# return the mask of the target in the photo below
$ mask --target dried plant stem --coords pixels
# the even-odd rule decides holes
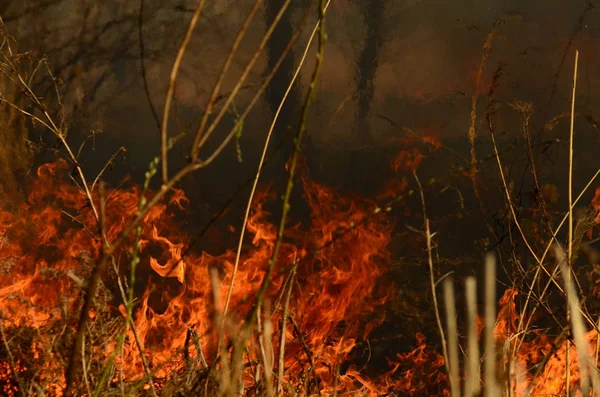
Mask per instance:
[[[138,38],[140,54],[140,70],[144,87],[145,95],[158,131],[161,131],[161,124],[155,107],[152,101],[147,75],[145,63],[145,49],[143,33],[144,17],[144,12],[145,0],[140,0],[140,4],[138,16]]]
[[[117,339],[117,347],[109,360],[102,373],[101,380],[97,385],[94,396],[98,396],[102,391],[105,380],[112,368],[116,354],[123,346],[128,328],[130,326],[138,347],[140,358],[150,385],[153,396],[157,397],[157,393],[152,378],[150,369],[146,361],[143,350],[141,341],[137,332],[133,318],[134,294],[136,268],[140,260],[139,255],[141,248],[141,226],[136,229],[134,245],[131,252],[130,271],[130,278],[128,286],[127,294],[126,294],[119,277],[118,283],[126,309],[126,324]],[[159,159],[155,158],[151,163],[142,189],[138,203],[138,208],[142,208],[146,202],[145,196],[149,188],[150,181],[157,171]],[[105,234],[105,213],[104,184],[101,183],[99,187],[100,195],[101,223],[101,227],[103,238],[103,252],[105,253],[111,248]],[[67,369],[67,376],[74,376],[72,369],[76,362],[76,355],[72,354]],[[76,336],[75,347],[78,342],[77,338],[81,336],[82,342],[85,334],[78,329]],[[66,389],[65,394],[71,393],[71,388]],[[107,256],[112,258],[112,254]]]
[[[559,269],[557,264],[555,268],[551,274],[543,264],[560,230],[568,219],[568,212],[562,217],[561,221],[554,231],[552,237],[546,246],[541,258],[529,288],[522,312],[525,313],[533,295],[533,291],[542,270],[551,277],[550,278],[542,291],[540,298],[544,296],[551,284],[556,285],[560,292],[564,291],[562,288],[557,282],[553,276]],[[588,182],[574,201],[571,206],[572,208],[579,203],[581,199],[600,175],[600,169],[598,169]],[[519,330],[528,328],[533,316],[539,305],[537,305],[532,308],[531,313],[527,318],[525,325],[522,324],[525,321],[525,316],[521,316],[518,328]],[[517,349],[521,342],[516,345]]]
[[[449,373],[451,392],[451,397],[460,397],[459,371],[460,373],[458,354],[458,338],[455,303],[455,297],[453,281],[450,277],[444,280],[444,298],[446,309],[446,320],[448,335]]]
[[[248,200],[239,238],[233,270],[227,296],[225,303],[223,314],[224,318],[227,313],[231,298],[239,264],[244,237],[247,223],[252,206],[252,203],[257,187],[266,157],[267,150],[269,146],[273,131],[283,107],[305,61],[310,47],[313,41],[320,24],[318,20],[305,47],[303,54],[292,78],[280,103],[272,121],[265,140],[262,153]],[[330,1],[328,1],[325,7],[329,6]]]
[[[188,26],[185,35],[176,55],[170,75],[164,105],[160,134],[161,148],[160,149],[162,177],[162,183],[165,184],[168,182],[168,129],[169,115],[177,78],[180,66],[193,32],[201,14],[204,6],[205,0],[199,0]]]
[[[120,154],[125,153],[126,149],[122,146],[111,156],[100,171],[96,176],[93,182],[92,182],[90,190],[93,191],[96,185],[104,173],[113,163],[116,157]]]
[[[320,390],[315,369],[314,361],[313,356],[314,354],[306,342],[301,330],[296,321],[294,317],[290,314],[289,319],[297,335],[298,340],[299,340],[304,351],[307,357],[308,362],[310,367],[308,371],[307,377],[310,376],[313,381],[316,390],[318,395],[321,396]],[[306,393],[307,395],[311,395],[308,389],[308,380],[307,378]]]
[[[296,30],[290,41],[282,53],[276,64],[273,67],[268,76],[264,79],[262,84],[256,92],[244,111],[239,116],[230,131],[218,147],[214,150],[212,154],[208,156],[203,160],[197,159],[197,164],[201,164],[203,168],[214,161],[215,159],[224,149],[234,137],[242,124],[264,91],[279,68],[287,54],[295,43],[299,37],[299,30]],[[211,125],[210,129],[210,133],[212,133],[216,127],[222,116],[217,116]],[[298,26],[302,26],[305,23],[309,14],[307,11]],[[204,145],[208,138],[209,133],[207,132],[203,137],[200,146]],[[236,86],[232,92],[236,92],[240,89]],[[246,73],[241,77],[246,79]],[[224,108],[228,108],[229,104],[226,104]],[[255,62],[254,58],[251,62]]]
[[[496,270],[496,262],[494,257],[488,253],[485,263],[485,311],[484,315],[485,333],[485,357],[484,366],[485,378],[484,397],[495,397],[499,396],[499,389],[496,378],[496,352],[495,341],[493,335],[496,318],[496,282],[495,278]]]
[[[128,315],[127,320],[134,336],[135,341],[139,351],[140,359],[142,363],[145,373],[151,388],[152,396],[157,397],[157,392],[152,378],[152,374],[148,363],[147,362],[143,349],[143,346],[132,315]],[[122,298],[125,304],[129,307],[133,307],[133,300],[128,298],[123,287],[120,278],[118,282]],[[132,291],[133,287],[134,286],[130,285],[128,290]],[[130,291],[128,295],[132,295]],[[125,328],[123,332],[125,332],[127,328]]]
[[[278,257],[290,208],[290,199],[294,184],[296,169],[298,165],[298,159],[300,155],[302,142],[307,128],[309,110],[315,94],[316,88],[322,65],[326,36],[324,23],[325,19],[326,5],[325,0],[320,0],[319,9],[319,38],[315,66],[307,94],[304,102],[297,134],[295,141],[295,149],[289,164],[286,188],[283,198],[283,208],[275,244],[268,268],[263,281],[256,296],[256,302],[246,319],[246,326],[250,326],[256,317],[258,308],[271,281],[271,277]]]
[[[493,40],[499,27],[504,20],[504,15],[495,21],[491,30],[487,35],[480,61],[477,71],[475,83],[475,90],[471,98],[471,106],[469,123],[468,136],[470,148],[470,165],[469,174],[476,199],[479,204],[481,213],[484,213],[484,208],[476,178],[478,160],[476,152],[475,143],[477,136],[476,126],[477,120],[477,104],[481,87],[483,72],[492,47]],[[488,223],[488,228],[493,236],[493,230]]]
[[[202,366],[202,368],[208,368],[208,364],[206,360],[200,340],[196,331],[192,329],[192,334],[193,340],[197,350],[200,362]]]
[[[265,380],[265,384],[268,397],[274,397],[275,395],[273,384],[274,351],[272,340],[273,340],[273,330],[269,308],[265,304],[265,309],[263,313],[263,320],[260,322],[261,314],[257,317],[259,337],[258,337]]]
[[[586,329],[583,318],[581,314],[581,306],[578,299],[574,284],[570,277],[571,272],[562,249],[555,245],[554,251],[562,274],[568,298],[567,304],[570,306],[572,331],[578,355],[580,379],[583,395],[586,396],[589,394],[589,381],[591,378],[593,395],[600,395],[600,380],[595,362],[592,362],[589,350],[590,344],[586,337]],[[566,393],[570,393],[569,385],[566,381]],[[566,362],[567,369],[569,369],[569,362]],[[567,349],[570,349],[570,344],[567,343]],[[570,378],[567,376],[566,380]]]
[[[221,364],[221,369],[219,375],[218,387],[220,396],[226,396],[231,387],[231,373],[230,375],[231,364],[226,353],[222,353],[220,349],[217,353],[217,359],[213,362],[211,370],[214,370],[217,360],[219,360]],[[213,303],[212,315],[214,324],[218,324],[221,311],[221,303],[219,279],[218,269],[212,266],[209,270],[210,283]],[[219,328],[216,330],[218,339],[226,338],[225,337],[224,329]]]
[[[472,397],[479,394],[480,388],[479,348],[479,344],[476,333],[476,319],[477,315],[476,298],[476,279],[473,277],[468,277],[465,282],[466,298],[467,324],[467,354],[466,369],[465,392],[465,397]]]
[[[504,170],[496,142],[495,135],[491,119],[491,115],[488,115],[488,126],[494,150],[494,154],[497,162],[498,168],[501,178],[507,204],[513,219],[514,224],[515,224],[520,235],[528,250],[537,263],[540,263],[540,259],[533,249],[528,240],[521,226],[515,210],[515,206],[512,201],[511,195],[507,180],[504,173]]]
[[[233,42],[229,52],[214,86],[208,101],[199,126],[195,134],[190,154],[191,161],[196,161],[198,157],[200,148],[203,145],[199,142],[202,137],[209,118],[212,112],[212,109],[219,94],[220,88],[241,42],[262,1],[263,0],[255,0],[254,4]],[[238,89],[231,92],[223,109],[227,110],[232,100],[243,83],[242,79],[240,78],[236,87]],[[218,124],[218,120],[214,121],[213,125]],[[246,70],[252,67],[249,64]],[[278,22],[277,18],[274,24]]]
[[[336,369],[333,387],[333,390],[332,397],[337,397],[338,393],[337,394],[338,389],[339,373],[339,363]]]
[[[533,112],[533,106],[531,103],[514,100],[512,103],[508,104],[519,113],[521,117],[521,122],[522,132],[526,142],[527,155],[535,190],[535,199],[542,212],[542,216],[548,232],[552,234],[553,229],[550,218],[548,213],[545,199],[542,193],[536,165],[530,131],[530,122]]]
[[[568,239],[567,262],[568,273],[562,275],[567,277],[566,280],[567,289],[565,289],[565,294],[567,302],[567,310],[566,314],[567,320],[567,324],[570,323],[571,317],[570,287],[571,281],[571,271],[573,255],[573,205],[573,148],[574,128],[575,106],[578,59],[578,51],[575,52],[574,70],[572,90],[570,129],[569,158],[569,170],[568,193],[569,206],[568,215],[569,219],[568,224]],[[570,386],[570,338],[567,334],[566,347],[566,390],[569,394]]]
[[[283,391],[284,360],[285,358],[286,332],[286,326],[287,318],[289,314],[289,306],[294,284],[297,265],[296,261],[290,273],[289,286],[287,292],[284,304],[281,323],[280,339],[279,348],[278,371],[278,378],[277,391],[278,395],[282,395]]]
[[[85,194],[91,209],[97,222],[99,222],[99,215],[92,197],[92,194],[82,169],[79,164],[78,160],[70,146],[66,140],[66,134],[62,127],[56,123],[50,115],[45,105],[42,101],[33,91],[30,86],[31,81],[26,82],[18,70],[15,64],[5,56],[5,59],[14,76],[10,75],[1,67],[0,72],[2,73],[19,87],[27,97],[35,108],[36,108],[44,115],[45,121],[34,115],[24,110],[7,100],[0,94],[0,102],[4,102],[18,111],[31,118],[39,122],[52,132],[61,143],[67,152],[69,160],[71,161],[80,180],[83,186],[83,190]],[[42,61],[51,77],[54,82],[57,82],[43,59]],[[8,44],[9,56],[14,57],[12,49]]]
[[[452,374],[450,366],[449,354],[447,345],[447,341],[444,329],[442,325],[440,314],[436,288],[437,283],[435,277],[433,258],[432,238],[434,237],[435,233],[431,235],[429,220],[427,217],[427,211],[424,191],[419,179],[415,171],[413,171],[413,176],[415,179],[419,189],[424,221],[426,242],[428,257],[429,271],[430,285],[438,329],[440,333],[441,340],[447,373]]]
[[[87,392],[87,396],[92,394],[91,389],[89,382],[88,375],[88,369],[87,364],[85,358],[85,337],[84,340],[82,344],[81,352],[82,356],[82,361],[83,377]]]
[[[594,362],[594,366],[597,367],[598,367],[599,352],[600,346],[600,338],[597,332],[596,337],[595,356]],[[596,330],[600,329],[600,317],[599,315],[596,325]]]
[[[475,145],[475,141],[477,137],[476,127],[477,115],[477,104],[479,97],[479,93],[481,89],[481,85],[483,72],[492,47],[492,43],[498,29],[502,22],[504,22],[504,17],[502,16],[495,21],[491,30],[486,37],[479,65],[477,71],[475,85],[475,90],[471,98],[470,122],[468,131],[468,135],[470,146],[471,177],[474,181],[474,177],[476,170],[477,161]]]

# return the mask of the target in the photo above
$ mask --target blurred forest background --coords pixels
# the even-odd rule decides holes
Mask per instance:
[[[576,188],[587,180],[597,165],[595,147],[599,143],[597,93],[600,88],[599,60],[600,20],[595,2],[555,0],[513,1],[333,0],[328,11],[328,38],[326,60],[304,147],[312,177],[350,192],[374,196],[394,176],[389,164],[411,133],[441,143],[448,149],[429,154],[418,171],[424,181],[433,178],[441,182],[430,196],[432,215],[439,228],[448,228],[440,244],[448,255],[464,251],[464,243],[457,247],[451,230],[469,230],[468,236],[473,243],[490,238],[480,217],[468,172],[470,147],[468,136],[473,102],[477,104],[473,143],[479,162],[477,169],[487,219],[493,222],[504,209],[501,189],[484,116],[494,73],[501,72],[494,94],[498,140],[515,189],[526,207],[532,187],[526,150],[510,150],[523,147],[522,113],[513,106],[515,99],[533,104],[528,123],[541,178],[553,200],[565,199],[551,192],[560,191],[567,179],[565,151],[572,67],[574,49],[580,50],[575,179]],[[2,0],[0,12],[9,32],[18,39],[19,49],[46,56],[60,85],[69,138],[75,142],[94,141],[83,148],[81,159],[89,174],[96,174],[110,156],[123,146],[127,151],[104,178],[116,184],[127,173],[139,181],[159,146],[158,120],[172,62],[196,2],[189,0],[92,1],[86,0]],[[231,44],[253,1],[214,0],[208,2],[184,60],[175,93],[176,105],[171,129],[179,132],[195,127]],[[261,103],[251,112],[239,141],[243,161],[237,161],[236,145],[232,144],[218,160],[217,172],[206,172],[186,178],[182,186],[194,200],[215,208],[228,202],[253,174],[262,142],[310,32],[306,29],[277,73]],[[37,156],[25,155],[40,136],[26,140],[21,133],[29,128],[24,123],[21,130],[2,134],[2,185],[7,194],[18,190],[16,180],[26,174],[36,162],[53,157],[47,141]],[[270,150],[274,155],[266,170],[269,179],[284,181],[283,164],[292,149],[292,137],[311,70],[305,67],[285,106]],[[308,0],[294,0],[249,78],[249,84],[258,84],[274,64],[301,19]],[[251,26],[225,82],[223,92],[229,91],[284,1],[267,0]],[[187,152],[176,147],[169,153],[173,168],[186,162]],[[228,131],[236,117],[233,110],[220,128]],[[488,58],[482,63],[485,42],[491,36]],[[241,108],[251,95],[240,94],[236,108]],[[49,81],[40,81],[49,96],[53,88]],[[230,207],[242,209],[245,194]],[[479,65],[483,66],[479,85],[477,79]],[[455,214],[452,222],[446,222],[448,214]]]

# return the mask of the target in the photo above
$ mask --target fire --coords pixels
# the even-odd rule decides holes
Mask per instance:
[[[568,364],[571,387],[569,393],[576,391],[581,396],[580,383],[581,377],[578,354],[575,344],[567,342],[563,336],[554,342],[544,333],[540,330],[535,330],[524,338],[518,330],[518,324],[522,316],[517,310],[515,300],[519,292],[513,288],[508,288],[500,300],[500,309],[493,333],[498,346],[500,371],[500,377],[508,380],[508,385],[511,390],[511,395],[517,396],[554,395],[567,395],[566,373]],[[593,329],[585,334],[586,347],[589,357],[594,357],[598,344],[598,333]],[[566,348],[570,349],[569,362],[566,361]]]
[[[267,298],[274,310],[271,319],[273,336],[280,335],[281,313],[280,297],[290,268],[296,263],[297,273],[290,311],[285,331],[287,345],[284,360],[286,374],[306,373],[311,365],[323,393],[337,383],[337,391],[376,390],[374,385],[351,368],[341,377],[333,370],[345,361],[358,340],[366,337],[383,318],[365,324],[363,319],[385,301],[389,289],[377,286],[377,280],[385,271],[390,258],[386,248],[393,226],[380,215],[367,220],[367,213],[376,206],[371,200],[344,197],[336,191],[303,178],[304,192],[312,212],[311,224],[307,227],[297,224],[289,227]],[[61,330],[63,339],[75,329],[82,288],[101,249],[91,209],[77,186],[64,182],[68,166],[62,161],[40,166],[26,201],[13,210],[9,203],[2,203],[0,214],[0,254],[4,276],[0,281],[0,307],[3,330],[12,337],[27,331],[31,333],[33,360],[25,361],[29,355],[24,351],[16,355],[18,371],[37,371],[36,379],[47,391],[59,394],[64,382],[61,364],[67,357],[61,357],[53,334]],[[145,375],[140,348],[158,383],[184,368],[183,350],[195,357],[200,352],[188,343],[190,329],[199,336],[200,346],[207,358],[213,356],[216,348],[213,300],[209,268],[218,269],[220,300],[225,301],[235,258],[234,250],[217,256],[185,251],[191,239],[181,231],[177,218],[187,207],[188,201],[182,191],[176,190],[168,202],[159,203],[148,215],[141,228],[140,263],[136,272],[134,322],[136,335],[129,328],[122,350],[117,353],[116,363],[119,373],[115,379],[134,380]],[[266,191],[256,199],[248,227],[253,239],[245,247],[233,288],[228,329],[238,329],[253,303],[252,299],[262,282],[277,236],[276,226],[269,222],[269,214],[265,208],[269,195]],[[91,329],[110,319],[115,327],[126,312],[117,283],[126,289],[129,260],[127,251],[115,255],[113,269],[104,276],[104,301],[91,316]],[[113,189],[106,193],[106,220],[108,240],[117,237],[136,212],[140,189],[135,186],[129,189]],[[104,345],[88,347],[88,355],[95,366],[103,366],[118,346],[113,336]],[[5,390],[16,390],[7,367],[2,368]],[[289,384],[302,388],[302,378],[286,375]],[[254,376],[250,367],[246,376],[249,380]],[[48,354],[57,356],[48,361]]]
[[[519,292],[513,288],[508,288],[499,301],[500,308],[493,331],[493,337],[496,343],[495,361],[498,371],[496,376],[503,388],[502,395],[519,397],[549,395],[567,395],[566,382],[567,365],[569,370],[571,386],[569,391],[581,396],[581,375],[577,349],[573,342],[568,345],[564,337],[552,342],[548,336],[540,330],[535,330],[525,337],[518,331],[518,324],[522,316],[518,311],[515,301]],[[389,389],[404,395],[450,396],[444,358],[426,343],[426,338],[423,334],[417,333],[417,347],[409,353],[397,354],[396,359],[389,361],[393,368],[384,378]],[[585,339],[588,358],[597,357],[598,343],[598,333],[594,330],[586,332]],[[570,349],[570,358],[567,364],[566,348]]]
[[[252,363],[264,356],[273,369],[277,365],[279,340],[283,333],[285,340],[283,383],[294,389],[325,395],[336,393],[373,396],[390,394],[450,396],[444,358],[427,341],[423,333],[416,334],[416,349],[389,359],[390,369],[386,374],[369,378],[352,365],[339,373],[359,341],[368,338],[373,329],[383,322],[383,307],[392,285],[380,285],[391,258],[387,249],[394,225],[377,208],[374,200],[343,196],[335,189],[311,181],[305,171],[301,179],[306,202],[311,212],[310,225],[294,224],[288,226],[261,316],[264,333],[241,341],[246,350],[243,383],[250,395],[258,379]],[[4,349],[0,369],[0,387],[5,395],[16,395],[19,390],[17,377],[31,379],[49,395],[61,395],[64,384],[64,365],[76,324],[83,288],[101,248],[93,213],[79,187],[66,181],[67,164],[60,161],[41,166],[30,186],[28,200],[19,204],[0,202],[0,310],[3,339],[19,340],[11,345],[10,358]],[[165,387],[171,376],[183,373],[190,358],[206,357],[209,366],[220,345],[218,313],[227,296],[236,254],[231,249],[219,255],[189,251],[190,237],[182,230],[178,219],[188,211],[189,202],[182,190],[175,190],[169,199],[154,206],[141,226],[140,261],[135,275],[133,323],[120,349],[115,337],[128,315],[120,288],[128,289],[129,253],[125,250],[116,253],[112,269],[103,276],[104,287],[90,316],[90,334],[85,350],[89,368],[103,368],[113,354],[117,356],[113,382],[140,380],[150,368],[157,387]],[[566,348],[565,338],[554,342],[540,330],[523,336],[518,329],[522,318],[515,301],[520,293],[512,288],[504,292],[493,333],[497,346],[498,377],[506,380],[513,396],[565,393]],[[277,238],[277,227],[271,222],[267,206],[273,195],[266,189],[256,197],[247,227],[252,239],[246,242],[233,288],[229,316],[224,320],[225,342],[235,344],[243,331],[244,319],[254,304],[252,299],[262,284]],[[109,239],[116,239],[136,212],[141,188],[134,186],[128,189],[113,189],[106,192],[106,232]],[[580,376],[576,348],[570,343],[571,389],[577,389]],[[285,328],[281,330],[284,293],[292,282],[293,289]],[[418,156],[399,155],[393,163],[409,168],[418,166]],[[590,355],[594,354],[599,336],[593,330],[586,334]],[[213,290],[210,268],[218,270],[217,289]],[[295,280],[289,281],[291,268],[296,268]],[[477,333],[483,335],[481,322],[478,318]]]
[[[418,347],[414,350],[408,353],[402,354],[397,354],[396,360],[390,360],[393,368],[386,376],[388,385],[394,390],[410,395],[423,395],[450,396],[449,390],[447,389],[448,377],[443,371],[445,363],[445,359],[426,343],[426,337],[419,332],[416,336]]]
[[[597,187],[595,191],[595,195],[593,199],[592,200],[592,205],[597,212],[597,215],[595,219],[596,223],[600,223],[600,187]]]

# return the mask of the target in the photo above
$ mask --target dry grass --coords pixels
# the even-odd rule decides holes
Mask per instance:
[[[75,317],[65,309],[49,329],[10,325],[2,312],[0,355],[8,361],[0,366],[1,392],[10,395],[78,395],[227,396],[248,395],[265,396],[320,395],[323,388],[314,363],[314,354],[297,324],[295,310],[290,304],[296,283],[296,262],[288,271],[285,283],[274,301],[265,300],[282,242],[302,139],[324,56],[325,34],[325,12],[330,2],[320,1],[318,20],[306,50],[318,32],[319,42],[311,81],[297,130],[295,151],[291,159],[278,235],[266,276],[254,299],[254,305],[244,320],[231,313],[230,302],[244,238],[241,234],[233,268],[233,275],[225,295],[221,289],[217,269],[211,268],[211,328],[205,335],[189,327],[185,345],[164,362],[182,363],[176,370],[152,366],[144,360],[144,347],[134,321],[136,265],[139,261],[141,232],[140,225],[148,214],[185,176],[211,165],[233,138],[274,74],[275,70],[266,77],[230,132],[208,154],[206,144],[239,92],[276,25],[270,28],[214,119],[208,117],[217,100],[224,77],[259,5],[258,1],[240,30],[215,85],[189,151],[191,162],[178,170],[169,170],[167,158],[174,139],[167,128],[174,87],[187,44],[201,14],[204,1],[198,3],[172,68],[161,123],[159,153],[149,166],[135,216],[118,236],[109,239],[102,174],[89,177],[79,165],[78,152],[70,148],[61,114],[58,88],[55,108],[37,96],[31,78],[24,78],[23,59],[27,58],[33,74],[43,69],[53,79],[45,60],[15,52],[13,39],[4,32],[0,70],[0,102],[6,104],[0,110],[4,121],[0,127],[0,171],[4,171],[1,187],[4,192],[17,192],[14,172],[26,169],[31,157],[24,137],[26,120],[34,122],[50,131],[62,145],[61,155],[73,166],[73,179],[87,200],[96,220],[95,229],[90,231],[101,243],[100,256],[86,262],[84,275],[68,274],[83,290]],[[497,261],[489,254],[485,260],[483,335],[482,345],[477,330],[476,279],[466,279],[466,323],[463,328],[457,320],[462,312],[456,307],[457,293],[448,274],[436,280],[436,233],[431,231],[427,211],[425,192],[415,171],[413,175],[419,190],[422,207],[430,286],[449,382],[450,396],[520,396],[519,384],[534,385],[549,359],[559,348],[550,351],[530,379],[524,380],[528,370],[519,367],[521,350],[534,332],[533,316],[547,301],[551,290],[564,296],[565,325],[554,346],[566,345],[565,391],[577,386],[588,395],[600,395],[600,385],[597,370],[598,346],[592,355],[585,347],[590,344],[588,330],[599,330],[583,301],[582,288],[573,269],[585,227],[578,231],[573,210],[600,173],[595,174],[576,198],[573,193],[573,147],[577,69],[576,59],[571,114],[569,170],[569,207],[559,226],[553,227],[542,202],[549,239],[533,242],[522,225],[495,136],[493,98],[500,75],[498,71],[490,88],[486,118],[508,213],[535,266],[528,281],[529,289],[521,292],[525,298],[516,327],[500,347],[494,332],[498,324],[497,301]],[[474,147],[476,112],[482,73],[498,23],[487,38],[477,78],[477,91],[473,98],[469,132],[471,175],[477,197],[480,201],[475,177],[476,155]],[[302,348],[303,372],[290,374],[285,366],[286,330],[292,332]],[[142,360],[144,375],[134,380],[125,378],[123,348],[125,343],[135,344]],[[540,188],[527,128],[532,110],[519,101],[512,106],[521,113],[535,185]],[[266,140],[241,230],[245,230],[275,119]],[[129,284],[123,282],[117,252],[127,246],[131,255],[126,264]],[[123,318],[115,319],[107,309],[114,300],[120,301],[124,309]],[[557,237],[566,221],[568,228],[566,255]],[[161,182],[160,190],[152,193],[149,188],[150,181],[157,173]],[[115,281],[119,288],[117,296],[103,284],[106,280]],[[204,351],[202,340],[216,341],[214,351]],[[577,362],[579,380],[572,381],[571,362]],[[298,38],[304,17],[280,61]],[[372,215],[390,211],[395,198],[389,205],[376,208]],[[437,289],[443,280],[444,302],[438,301]],[[571,360],[571,342],[577,350],[577,361]],[[110,347],[115,348],[107,361],[105,351]],[[339,368],[331,369],[337,383]],[[359,390],[354,395],[370,394],[368,390]],[[304,63],[303,57],[290,88]],[[291,3],[286,0],[279,17]],[[555,259],[547,260],[548,253],[553,251]],[[340,395],[334,386],[329,395]],[[169,376],[157,376],[166,370]],[[459,334],[466,329],[466,339]],[[73,317],[77,325],[73,331]]]
[[[72,150],[67,139],[65,121],[61,119],[60,96],[56,87],[55,109],[49,107],[53,104],[35,94],[34,77],[37,72],[45,72],[55,81],[45,59],[37,59],[31,54],[21,54],[16,51],[14,39],[2,30],[2,55],[0,69],[2,73],[0,102],[6,105],[2,109],[15,121],[28,119],[50,131],[62,143],[63,155],[75,169],[76,182],[86,196],[97,223],[97,231],[92,231],[102,242],[101,253],[85,277],[71,276],[84,290],[78,325],[74,334],[68,332],[67,320],[72,316],[64,312],[62,334],[42,344],[44,352],[23,351],[27,339],[36,344],[27,330],[12,332],[9,338],[2,328],[5,356],[9,358],[8,368],[4,367],[5,392],[26,395],[45,392],[71,395],[84,393],[90,395],[128,395],[140,393],[154,395],[183,395],[196,394],[229,396],[236,395],[247,387],[241,379],[251,366],[255,375],[252,394],[261,395],[288,392],[288,387],[280,376],[275,386],[274,336],[270,310],[262,298],[270,280],[270,272],[259,291],[252,311],[242,329],[238,327],[239,320],[229,316],[219,297],[218,283],[213,273],[213,335],[199,335],[191,328],[184,352],[175,352],[187,358],[183,373],[173,373],[158,386],[152,381],[159,368],[151,368],[143,361],[146,376],[134,382],[124,380],[116,363],[128,333],[132,333],[143,359],[143,348],[133,321],[134,286],[121,284],[115,256],[121,246],[129,245],[132,232],[136,235],[131,252],[129,284],[134,284],[140,244],[140,224],[148,213],[188,174],[208,166],[214,161],[233,138],[292,46],[299,37],[309,14],[308,9],[275,67],[259,86],[249,104],[237,119],[236,124],[214,150],[204,155],[202,150],[241,89],[290,1],[284,3],[278,16],[269,28],[231,93],[225,95],[225,100],[216,117],[209,122],[208,116],[220,95],[221,83],[262,1],[258,0],[241,28],[218,77],[190,150],[191,163],[170,174],[167,160],[168,152],[174,142],[166,128],[179,67],[187,49],[187,45],[202,11],[204,2],[199,2],[177,54],[169,82],[163,114],[159,155],[150,164],[135,217],[118,237],[109,240],[103,183],[99,174],[93,178],[86,176],[78,161],[79,152]],[[99,293],[103,291],[102,280],[110,265],[114,266],[121,293],[119,297],[125,308],[125,321],[90,322],[90,311],[102,316],[100,309],[109,305],[98,300]],[[293,163],[297,162],[302,137],[306,128],[306,120],[323,60],[325,39],[324,26],[326,3],[321,1],[318,7],[318,22],[314,30],[319,32],[319,49],[316,55],[316,64],[300,123]],[[199,338],[216,338],[219,347],[209,366],[202,350]],[[4,166],[12,171],[20,169],[15,160],[26,161],[29,156],[7,152]],[[162,187],[149,198],[149,182],[156,173],[161,173]],[[295,320],[288,306],[293,283],[292,277],[286,295],[283,322]],[[116,349],[105,364],[102,346],[116,339]],[[4,135],[3,139],[15,140],[24,136],[24,128]],[[289,182],[283,211],[288,209],[292,183]],[[21,145],[7,140],[6,148],[23,151]],[[34,69],[29,73],[24,70],[22,59],[27,59]],[[15,181],[6,176],[3,182],[9,188],[14,187]],[[297,379],[308,385],[306,391],[313,390],[313,386],[300,375]],[[10,96],[14,92],[24,93],[23,97],[17,99]],[[43,359],[26,363],[32,354]],[[272,261],[276,262],[278,250],[274,251]],[[293,182],[295,176],[292,169],[289,178]],[[313,370],[303,376],[314,377]],[[285,370],[279,361],[279,373]],[[37,329],[32,332],[54,332]],[[281,231],[276,245],[281,243]],[[41,374],[35,368],[44,368]],[[56,390],[48,389],[54,383]]]

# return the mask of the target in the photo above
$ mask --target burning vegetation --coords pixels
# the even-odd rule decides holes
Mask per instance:
[[[9,396],[98,396],[103,395],[198,396],[487,396],[600,395],[598,375],[600,271],[592,244],[600,218],[600,187],[587,210],[577,214],[574,207],[595,184],[599,170],[576,197],[569,179],[567,212],[549,211],[557,202],[555,185],[539,185],[527,126],[532,108],[521,101],[510,105],[520,113],[536,188],[530,221],[523,221],[496,142],[495,121],[498,106],[494,98],[503,70],[499,66],[490,84],[485,118],[494,153],[482,161],[475,149],[478,98],[482,95],[482,75],[495,33],[505,19],[497,20],[484,46],[472,104],[469,157],[457,173],[471,182],[483,213],[485,189],[479,189],[478,169],[485,160],[497,162],[506,207],[504,216],[511,245],[508,253],[498,248],[496,255],[479,256],[486,269],[478,289],[476,277],[454,277],[437,269],[444,263],[427,212],[427,187],[436,186],[436,180],[420,183],[420,166],[437,152],[453,152],[431,131],[403,130],[404,135],[393,143],[400,147],[389,163],[393,177],[373,199],[349,195],[311,179],[301,145],[325,52],[325,13],[329,2],[320,1],[312,38],[318,41],[317,56],[303,105],[292,155],[286,161],[288,176],[280,203],[275,188],[258,185],[264,160],[259,165],[241,230],[231,226],[227,232],[240,242],[218,253],[194,247],[193,236],[183,224],[193,202],[178,185],[186,176],[210,166],[228,144],[239,136],[245,118],[275,72],[270,72],[224,138],[214,133],[262,51],[261,45],[230,94],[221,94],[218,80],[189,147],[189,162],[179,169],[169,168],[168,153],[180,140],[168,131],[169,112],[180,62],[205,2],[199,1],[173,67],[165,101],[159,153],[149,165],[143,182],[126,179],[114,187],[103,181],[103,174],[114,162],[114,156],[96,177],[90,179],[68,139],[58,96],[56,109],[33,88],[37,72],[45,70],[58,94],[58,84],[45,60],[16,52],[13,39],[3,31],[0,96],[7,131],[45,128],[56,143],[56,159],[40,164],[25,180],[22,194],[3,194],[0,202],[0,393]],[[397,297],[403,281],[389,276],[398,270],[391,250],[395,238],[419,251],[425,259],[407,283],[419,280],[427,289]],[[388,318],[411,312],[420,329],[410,333],[408,347],[388,338],[379,365],[370,365],[373,342]],[[406,202],[416,199],[423,221],[417,237],[398,234],[393,214],[400,207],[404,216],[414,211]],[[7,142],[2,168],[22,169],[28,152],[16,132]],[[293,189],[301,192],[309,214],[304,221],[289,215]],[[512,283],[500,289],[498,263],[510,262],[514,269]],[[15,190],[18,178],[11,174],[2,188]],[[577,72],[576,59],[572,102],[574,107]],[[571,109],[571,146],[575,112]],[[359,355],[368,350],[364,366]],[[251,22],[259,2],[247,18]],[[244,38],[246,23],[237,38]],[[487,243],[485,251],[497,249]]]

